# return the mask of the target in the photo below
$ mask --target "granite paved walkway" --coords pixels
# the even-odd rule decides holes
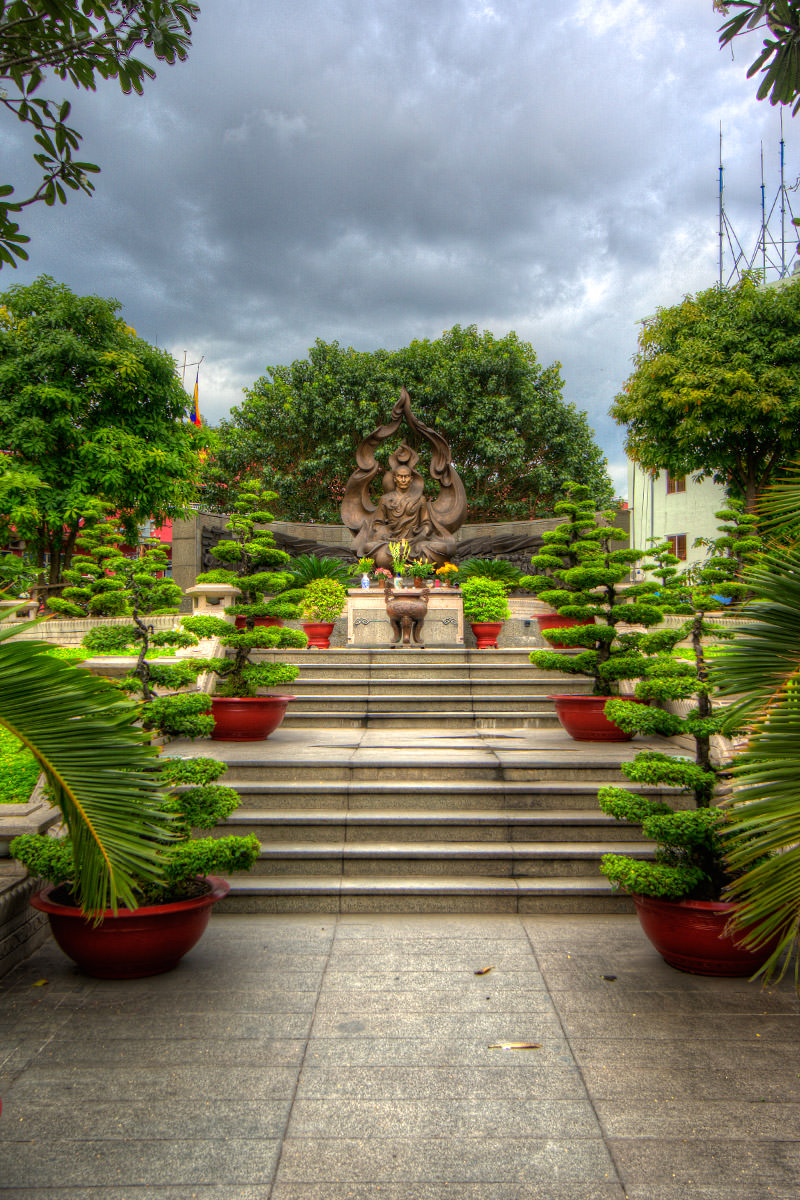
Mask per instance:
[[[0,983],[1,1048],[0,1200],[625,1200],[796,1200],[800,1184],[800,1005],[789,983],[767,991],[747,982],[691,977],[668,968],[645,941],[635,917],[293,917],[216,915],[203,940],[174,973],[124,984],[89,980],[48,944]],[[541,1042],[539,1049],[494,1050],[493,1042]]]

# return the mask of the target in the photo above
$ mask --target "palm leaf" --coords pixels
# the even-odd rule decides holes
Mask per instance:
[[[740,631],[731,645],[722,650],[713,665],[712,676],[723,694],[740,694],[730,711],[737,722],[750,721],[752,729],[749,745],[734,765],[734,796],[730,806],[731,823],[724,835],[728,862],[736,878],[727,895],[741,903],[733,923],[746,945],[759,946],[776,936],[777,946],[761,970],[767,978],[780,977],[794,959],[796,982],[800,980],[800,728],[800,549],[793,548],[770,552],[745,578],[760,598],[745,607],[742,614],[756,622]]]
[[[775,538],[792,542],[800,538],[800,463],[793,463],[783,468],[778,478],[761,492],[757,506],[760,532]]]
[[[0,722],[35,754],[48,780],[52,802],[60,809],[69,833],[76,870],[74,889],[85,912],[95,914],[120,904],[136,907],[134,887],[137,880],[161,880],[159,845],[170,838],[168,820],[161,811],[155,767],[157,751],[148,745],[148,736],[135,725],[137,710],[112,685],[71,664],[50,657],[40,642],[10,641],[12,631],[0,633]]]

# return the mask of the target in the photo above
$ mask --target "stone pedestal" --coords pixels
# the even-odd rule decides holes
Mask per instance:
[[[236,603],[241,594],[239,588],[229,584],[200,583],[186,589],[184,594],[192,600],[192,615],[211,615],[226,619],[224,609],[228,606]]]
[[[348,590],[347,615],[347,645],[353,647],[382,647],[393,646],[395,639],[386,611],[383,589],[357,589]],[[422,638],[425,646],[464,647],[463,598],[459,590],[430,589],[427,614],[423,628]],[[400,591],[403,596],[418,596],[421,589],[410,588]]]

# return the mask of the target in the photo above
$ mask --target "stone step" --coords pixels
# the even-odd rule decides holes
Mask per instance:
[[[287,716],[311,712],[348,712],[378,714],[385,712],[417,714],[428,714],[432,721],[441,713],[454,712],[519,712],[527,710],[554,712],[552,696],[539,694],[529,696],[508,692],[497,695],[491,695],[467,689],[461,694],[454,695],[449,690],[441,695],[421,695],[405,691],[380,695],[361,693],[342,695],[338,689],[327,692],[301,692],[293,686],[292,691],[295,698],[287,710]]]
[[[297,711],[290,705],[282,723],[284,728],[366,728],[377,726],[386,729],[399,729],[412,730],[416,727],[427,727],[434,723],[440,730],[514,728],[527,729],[560,727],[554,711],[528,711],[517,709],[503,712],[488,708],[482,711],[444,709],[433,713],[428,705],[418,712],[402,708],[390,711],[374,711],[371,707],[365,712],[351,712],[333,709],[322,709],[307,712]]]
[[[300,874],[296,876],[248,877],[232,879],[230,894],[216,905],[216,911],[282,913],[533,913],[570,915],[599,913],[628,914],[634,911],[633,903],[627,895],[615,891],[604,877],[488,878],[481,876],[362,876],[324,875],[313,877]]]
[[[302,783],[315,789],[317,785],[344,782],[406,792],[412,786],[430,785],[429,790],[441,787],[445,783],[464,784],[552,783],[556,781],[580,781],[596,789],[598,785],[626,781],[617,759],[593,756],[590,749],[578,754],[555,756],[504,753],[502,765],[497,759],[472,755],[469,750],[456,750],[439,760],[434,749],[388,749],[374,758],[362,754],[356,759],[337,757],[326,758],[321,750],[319,758],[292,759],[289,744],[284,755],[266,761],[249,750],[226,750],[226,743],[218,742],[197,750],[198,754],[215,752],[215,756],[228,764],[225,782],[234,787],[252,783]]]
[[[567,877],[600,875],[600,858],[607,853],[624,853],[637,858],[652,859],[654,847],[646,842],[496,842],[377,842],[348,840],[323,843],[289,842],[262,844],[260,855],[251,873],[255,875],[296,874],[389,875],[482,875],[490,877],[548,876]]]
[[[563,809],[529,811],[502,809],[463,811],[435,811],[408,809],[388,812],[377,809],[323,811],[316,809],[252,809],[240,808],[210,832],[215,836],[256,834],[264,843],[274,844],[283,841],[315,843],[330,841],[385,842],[535,842],[554,842],[565,841],[594,843],[600,838],[609,838],[617,842],[642,841],[641,829],[637,826],[617,821],[598,811]]]
[[[406,814],[426,813],[440,821],[450,821],[462,814],[468,822],[480,819],[480,814],[513,812],[516,819],[529,819],[532,824],[546,819],[554,813],[572,812],[575,822],[585,821],[588,814],[598,821],[610,821],[597,807],[597,790],[606,780],[481,781],[450,779],[413,781],[409,784],[383,781],[292,779],[262,781],[237,779],[230,771],[224,780],[239,791],[241,806],[238,813],[246,823],[254,812],[304,812],[310,817],[318,813],[325,819],[361,819],[361,814],[377,813],[407,823]],[[673,789],[643,786],[632,789],[655,800],[669,801],[674,808],[690,802]]]
[[[588,688],[567,687],[563,682],[534,681],[516,677],[509,681],[497,680],[495,676],[476,679],[461,679],[397,678],[376,680],[370,677],[345,680],[305,677],[301,674],[287,689],[299,699],[329,701],[333,698],[343,700],[403,700],[411,698],[420,703],[438,704],[449,699],[475,698],[485,702],[489,700],[541,701],[551,703],[553,693],[587,694]]]
[[[533,670],[529,657],[529,648],[483,650],[430,648],[426,649],[398,648],[365,649],[333,648],[325,650],[309,648],[304,650],[263,650],[254,652],[254,657],[294,662],[304,667],[312,665],[314,670],[322,667],[339,666],[354,673],[367,666],[371,667],[390,666],[394,669],[402,663],[403,668],[415,666],[437,672],[444,666],[489,666],[493,668],[520,665]]]

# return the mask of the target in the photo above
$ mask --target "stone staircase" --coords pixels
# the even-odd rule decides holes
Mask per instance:
[[[619,764],[634,752],[634,744],[573,743],[561,730],[553,711],[552,692],[585,689],[588,681],[553,673],[537,676],[524,651],[330,651],[293,652],[303,669],[292,690],[296,697],[281,728],[263,743],[212,743],[215,753],[229,764],[225,781],[238,789],[242,805],[216,833],[256,833],[263,849],[253,872],[233,878],[222,910],[276,912],[629,912],[631,901],[613,892],[598,869],[603,853],[626,850],[649,858],[653,851],[636,827],[607,818],[597,807],[596,792],[603,783],[624,781]],[[641,788],[649,794],[666,794],[667,789]]]
[[[398,650],[309,651],[302,659],[302,671],[290,690],[295,697],[283,722],[289,728],[332,726],[355,728],[407,729],[434,724],[450,729],[489,728],[554,728],[558,726],[552,703],[552,692],[586,692],[588,680],[555,673],[535,674],[525,650]]]

